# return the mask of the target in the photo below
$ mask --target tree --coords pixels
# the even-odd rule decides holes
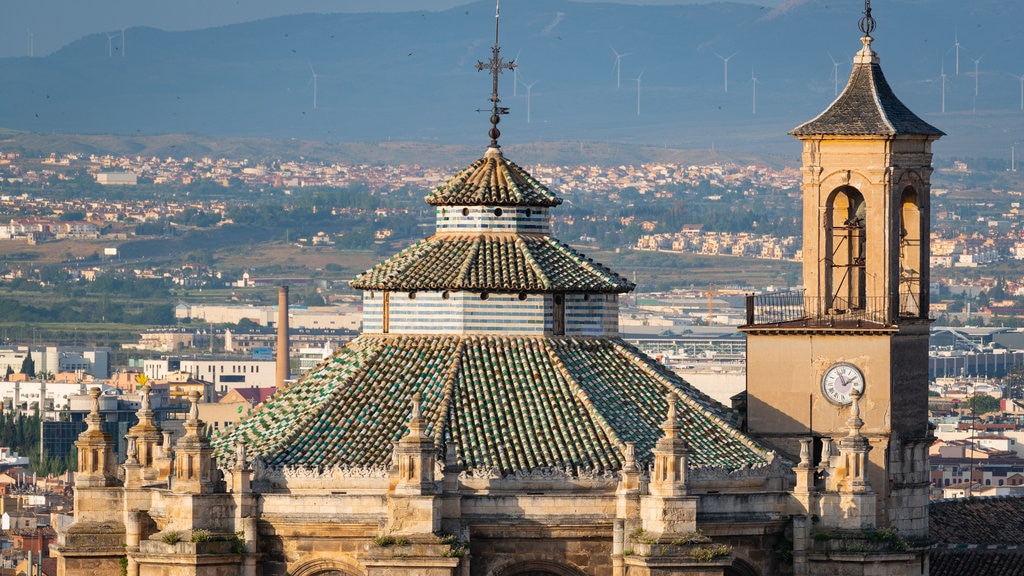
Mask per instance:
[[[28,351],[27,355],[23,361],[21,368],[20,373],[31,377],[35,377],[35,364],[33,358],[32,360],[31,351]]]
[[[14,375],[14,368],[9,365],[8,364],[7,369],[5,375],[5,380],[9,380],[9,378],[13,373]]]
[[[975,415],[979,415],[991,412],[997,412],[1001,409],[999,400],[985,394],[977,394],[965,400],[966,405]]]

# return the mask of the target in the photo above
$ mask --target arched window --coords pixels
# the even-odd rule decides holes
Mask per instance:
[[[825,214],[826,248],[824,267],[825,293],[828,299],[826,305],[831,312],[838,313],[862,309],[866,306],[865,270],[866,252],[866,207],[862,193],[851,187],[844,187],[833,192],[828,201]]]
[[[899,309],[900,316],[918,317],[922,314],[921,271],[923,266],[922,257],[922,233],[921,212],[916,191],[911,188],[907,188],[903,191],[900,202],[900,261],[899,296],[900,300]]]

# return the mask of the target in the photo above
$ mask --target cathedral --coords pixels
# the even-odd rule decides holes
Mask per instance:
[[[828,109],[791,132],[802,143],[804,290],[747,298],[748,376],[744,401],[724,407],[619,337],[618,298],[635,288],[631,282],[551,236],[550,219],[562,199],[503,154],[499,141],[498,74],[515,66],[501,58],[496,35],[492,58],[477,65],[493,75],[490,143],[483,156],[425,197],[436,213],[436,232],[356,277],[350,284],[364,295],[363,334],[261,405],[239,424],[210,439],[204,432],[193,393],[184,435],[175,441],[155,422],[145,388],[137,425],[129,431],[127,461],[116,462],[111,437],[103,432],[97,400],[79,439],[75,521],[51,548],[66,576],[618,576],[919,575],[929,573],[927,376],[929,207],[932,143],[943,134],[916,116],[891,92],[872,47],[873,17],[866,3],[861,42],[847,87]]]

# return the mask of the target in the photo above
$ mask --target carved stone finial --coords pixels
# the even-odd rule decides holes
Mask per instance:
[[[678,420],[677,406],[678,396],[673,392],[669,392],[666,397],[668,407],[666,419],[662,427],[665,438],[677,438],[680,427]]]
[[[636,443],[631,441],[625,443],[623,453],[625,463],[624,461],[623,469],[629,471],[637,470],[638,468],[636,457]]]
[[[850,392],[852,402],[851,403],[851,415],[847,422],[850,437],[859,437],[864,423],[860,416],[860,408],[859,403],[861,396],[861,392],[855,389]]]
[[[422,403],[423,401],[421,393],[417,392],[413,396],[411,400],[411,411],[408,423],[409,433],[409,437],[418,438],[426,436],[426,424],[423,417],[422,410]]]
[[[194,390],[189,393],[188,397],[191,405],[189,410],[188,419],[194,421],[199,421],[199,415],[198,404],[201,394],[197,391]]]
[[[101,394],[101,389],[98,387],[93,387],[89,389],[89,394],[92,400],[91,403],[91,414],[97,414],[98,416],[100,410],[99,405],[99,397]]]
[[[412,396],[411,416],[409,416],[413,419],[418,419],[422,417],[421,412],[422,395],[418,392]]]
[[[140,411],[149,411],[151,408],[150,403],[150,399],[151,387],[147,384],[141,388],[142,395]]]
[[[236,455],[235,467],[239,469],[244,469],[248,467],[247,452],[245,441],[240,439],[235,443]]]

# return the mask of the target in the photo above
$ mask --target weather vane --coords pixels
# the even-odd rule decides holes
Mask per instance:
[[[861,32],[869,37],[876,27],[876,22],[871,13],[870,0],[865,0],[865,5],[864,16],[860,19],[858,24]]]
[[[498,94],[498,76],[505,70],[514,70],[517,66],[515,61],[506,62],[501,58],[498,40],[498,27],[500,8],[500,0],[496,0],[495,25],[495,42],[492,50],[493,52],[491,59],[487,62],[478,61],[476,67],[478,71],[489,70],[492,75],[492,94],[490,99],[492,103],[492,113],[490,119],[492,126],[489,132],[491,140],[490,147],[499,148],[497,140],[500,135],[497,125],[500,120],[500,115],[509,114],[509,108],[497,106],[500,101]]]

